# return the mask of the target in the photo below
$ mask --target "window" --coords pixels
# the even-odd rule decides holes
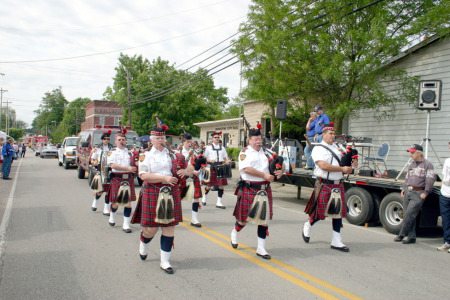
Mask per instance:
[[[114,126],[119,126],[120,125],[119,122],[121,121],[121,117],[119,116],[115,116],[114,119]]]
[[[100,120],[98,121],[100,125],[105,126],[105,115],[100,115]]]

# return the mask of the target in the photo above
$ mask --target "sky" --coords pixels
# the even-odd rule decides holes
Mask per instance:
[[[30,126],[36,115],[33,111],[38,108],[45,93],[61,87],[64,95],[69,102],[81,97],[87,97],[93,100],[100,100],[107,87],[112,85],[120,52],[131,56],[140,55],[151,61],[159,56],[182,69],[188,68],[229,45],[231,41],[230,37],[237,32],[241,23],[245,22],[251,0],[97,0],[93,1],[83,0],[62,1],[58,0],[3,0],[0,21],[0,74],[0,88],[8,91],[3,93],[3,110],[7,105],[16,110],[16,118],[25,122]],[[241,84],[239,63],[214,75],[215,86],[228,88],[228,97],[232,98],[238,95]],[[191,61],[184,63],[226,39],[226,41]],[[222,55],[217,55],[198,66],[205,66]],[[197,66],[189,71],[196,71]]]

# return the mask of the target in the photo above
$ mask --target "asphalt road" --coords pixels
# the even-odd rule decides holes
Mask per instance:
[[[108,226],[108,218],[102,215],[102,203],[97,212],[91,212],[92,192],[88,189],[87,179],[78,180],[75,169],[66,170],[54,159],[42,159],[30,155],[26,158],[15,162],[12,174],[14,180],[0,182],[0,214],[2,221],[0,228],[0,299],[221,299],[448,299],[448,270],[450,254],[437,251],[436,247],[442,244],[442,234],[438,231],[422,233],[415,245],[405,245],[393,242],[393,236],[380,227],[357,227],[344,222],[342,233],[344,243],[351,248],[349,254],[330,249],[331,233],[331,221],[327,220],[318,223],[313,227],[311,242],[305,245],[301,237],[301,226],[308,218],[303,212],[309,192],[305,189],[301,200],[295,199],[296,191],[294,187],[274,184],[274,218],[271,222],[266,247],[273,259],[268,262],[254,255],[257,243],[256,226],[250,223],[240,233],[238,250],[230,246],[229,236],[234,224],[232,213],[235,201],[233,184],[234,178],[226,189],[223,202],[228,208],[224,210],[215,208],[216,192],[210,192],[207,205],[200,210],[199,218],[203,225],[200,230],[190,226],[190,203],[183,203],[185,221],[176,228],[171,262],[176,274],[168,275],[159,269],[159,232],[150,244],[147,261],[141,261],[138,254],[140,225],[132,225],[133,233],[127,234],[121,230],[123,210],[119,208],[116,228]]]

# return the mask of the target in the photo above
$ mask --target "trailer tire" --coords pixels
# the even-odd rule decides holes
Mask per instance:
[[[356,225],[362,225],[368,222],[372,218],[374,207],[374,202],[371,194],[366,190],[362,188],[357,187],[353,187],[345,192],[345,198],[347,203],[348,211],[346,218],[349,223]]]
[[[78,178],[80,179],[84,179],[85,177],[85,170],[80,166],[78,166]]]
[[[382,201],[380,206],[379,213],[381,223],[385,230],[393,234],[398,234],[401,229],[403,221],[403,201],[401,197],[400,193],[394,192],[385,196]]]

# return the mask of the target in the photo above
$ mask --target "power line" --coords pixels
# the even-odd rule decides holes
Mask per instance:
[[[184,37],[201,32],[229,23],[233,22],[240,19],[244,18],[244,16],[225,22],[209,27],[200,30],[185,34],[174,37],[161,40],[145,44],[132,47],[123,48],[121,49],[108,51],[89,54],[75,56],[59,58],[44,59],[34,60],[28,60],[6,61],[0,61],[0,64],[24,63],[32,63],[41,62],[56,61],[76,59],[82,58],[102,55],[114,53],[134,49],[140,48],[172,40]]]

